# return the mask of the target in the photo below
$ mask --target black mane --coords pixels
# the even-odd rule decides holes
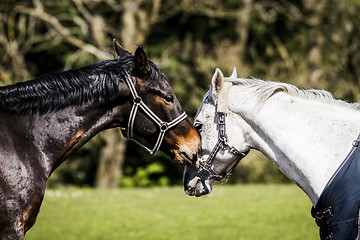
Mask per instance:
[[[132,76],[135,65],[134,62],[134,56],[129,54],[123,54],[118,59],[99,62],[76,70],[72,70],[44,75],[29,81],[22,82],[11,85],[0,87],[0,111],[27,113],[36,114],[44,114],[51,111],[55,111],[63,109],[69,106],[79,106],[85,103],[102,99],[108,101],[117,97],[119,92],[119,82],[124,81],[125,71]],[[158,68],[154,62],[148,61],[151,68],[151,75],[150,80],[159,79],[166,79]]]
[[[33,114],[37,113],[42,114],[52,111],[60,110],[70,106],[78,106],[91,101],[95,101],[100,99],[109,100],[114,99],[118,93],[119,81],[123,81],[123,77],[126,71],[130,71],[134,66],[134,57],[131,55],[124,55],[114,60],[108,60],[75,70],[71,70],[62,72],[49,74],[27,81],[8,86],[0,87],[0,110],[11,112],[31,113]]]

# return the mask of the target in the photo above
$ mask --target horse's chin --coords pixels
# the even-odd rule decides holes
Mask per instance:
[[[190,175],[187,171],[188,166],[185,167],[184,176],[184,192],[190,196],[194,196],[198,197],[211,193],[212,189],[212,184],[214,181],[204,176],[195,175],[190,177]]]

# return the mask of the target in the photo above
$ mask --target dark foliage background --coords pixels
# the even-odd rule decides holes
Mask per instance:
[[[215,68],[219,67],[227,76],[231,73],[233,67],[237,67],[239,76],[244,77],[253,76],[261,79],[287,82],[302,88],[321,88],[332,92],[336,97],[349,101],[358,101],[360,97],[360,36],[359,0],[290,0],[208,0],[204,1],[188,0],[126,0],[122,1],[106,0],[56,0],[8,1],[0,0],[0,86],[26,80],[46,73],[81,67],[101,60],[113,58],[112,39],[116,38],[125,47],[131,51],[135,50],[137,44],[142,44],[149,56],[162,70],[167,76],[176,94],[190,117],[194,116],[208,85]],[[177,184],[181,182],[181,169],[172,166],[164,154],[151,156],[131,144],[127,144],[117,131],[102,133],[86,145],[55,172],[49,185],[70,184],[94,186],[100,180],[111,174],[106,170],[99,170],[102,161],[112,161],[119,173],[114,173],[116,185],[125,186],[145,186]],[[231,182],[280,182],[287,181],[261,154],[253,153],[240,164]],[[108,151],[112,157],[106,157]]]

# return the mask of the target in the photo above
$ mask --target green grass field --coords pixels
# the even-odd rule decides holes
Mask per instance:
[[[215,185],[212,194],[199,198],[186,196],[181,187],[167,188],[133,189],[102,190],[69,188],[47,191],[36,225],[26,234],[26,240],[50,240],[63,239],[68,240],[95,239],[100,240],[104,239],[179,240],[223,240],[244,239],[248,240],[265,239],[283,240],[298,239],[319,239],[318,229],[310,214],[311,203],[303,192],[294,185],[242,185],[228,186]]]

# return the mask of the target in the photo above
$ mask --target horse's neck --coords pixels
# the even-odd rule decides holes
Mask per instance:
[[[269,99],[259,111],[247,119],[254,132],[252,139],[256,148],[265,154],[273,163],[277,165],[282,172],[295,182],[309,197],[314,205],[317,201],[328,181],[349,152],[352,146],[352,141],[355,140],[360,131],[360,112],[349,108],[332,103],[326,103],[323,101],[311,101],[301,98],[288,95],[284,93],[278,93]]]
[[[40,151],[43,158],[39,160],[44,169],[45,175],[48,176],[64,161],[72,154],[98,133],[103,130],[112,127],[110,120],[113,119],[111,115],[116,113],[116,109],[109,112],[104,111],[105,106],[93,106],[90,104],[78,107],[69,107],[56,112],[51,112],[44,115],[37,115],[29,119],[27,131],[33,136],[34,142]]]

